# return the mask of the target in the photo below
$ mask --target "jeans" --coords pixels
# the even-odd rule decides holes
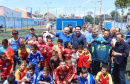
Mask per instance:
[[[96,61],[93,61],[93,75],[97,75],[98,72],[100,67],[100,62]]]
[[[126,64],[128,63],[125,62],[120,63],[122,64],[118,64],[114,63],[113,75],[114,83],[117,84],[127,84],[125,82],[125,78]]]

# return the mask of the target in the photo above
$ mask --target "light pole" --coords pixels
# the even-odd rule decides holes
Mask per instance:
[[[49,13],[48,9],[48,5],[51,4],[51,0],[50,2],[45,1],[44,3],[47,5],[47,22],[49,20],[48,15],[48,11]]]
[[[27,14],[26,17],[27,19],[28,11],[27,13],[27,8],[31,8],[31,19],[32,17],[32,7],[30,7],[26,6],[26,10]],[[28,18],[27,20],[27,30],[28,28]],[[32,26],[33,28],[33,25]]]
[[[115,10],[115,14],[114,23],[114,28],[115,26],[116,20],[118,16],[116,15],[118,15],[117,11],[120,7],[118,3]]]

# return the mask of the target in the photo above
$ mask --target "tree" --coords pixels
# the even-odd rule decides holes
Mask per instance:
[[[100,20],[97,16],[95,19],[95,24],[97,24],[98,25],[100,21]]]
[[[113,21],[115,18],[115,10],[113,10],[110,14],[112,18]],[[118,20],[119,12],[116,11],[116,22]]]
[[[49,21],[53,21],[53,19],[51,18],[49,18]]]
[[[86,17],[85,15],[85,22],[90,22],[91,24],[95,23],[92,21],[94,20],[92,16],[91,15],[87,15]]]
[[[49,13],[45,13],[44,16],[45,16]]]

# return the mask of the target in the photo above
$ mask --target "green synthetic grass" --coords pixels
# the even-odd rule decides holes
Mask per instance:
[[[0,33],[0,46],[2,46],[1,43],[2,40],[5,39],[10,39],[11,37],[10,33],[11,34],[10,32],[5,32],[7,33]],[[126,77],[130,76],[130,66],[129,68],[130,64],[130,59],[128,59],[126,71],[126,74],[125,75],[127,80],[128,80],[130,84],[130,79],[129,79]],[[29,35],[29,30],[25,29],[27,30],[20,30],[19,32],[19,36],[24,40],[25,37],[28,33]],[[42,31],[47,31],[44,29],[39,29],[35,28],[35,33],[38,35],[42,33]],[[54,44],[57,44],[57,39],[59,38],[56,38],[54,42]],[[54,30],[52,31],[57,32],[62,31],[60,30]],[[123,30],[123,33],[126,34],[126,30]],[[18,68],[18,65],[15,67]]]

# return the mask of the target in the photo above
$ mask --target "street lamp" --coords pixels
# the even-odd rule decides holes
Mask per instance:
[[[47,22],[49,20],[48,17],[48,5],[51,4],[51,0],[50,2],[44,1],[44,2],[47,6]]]

